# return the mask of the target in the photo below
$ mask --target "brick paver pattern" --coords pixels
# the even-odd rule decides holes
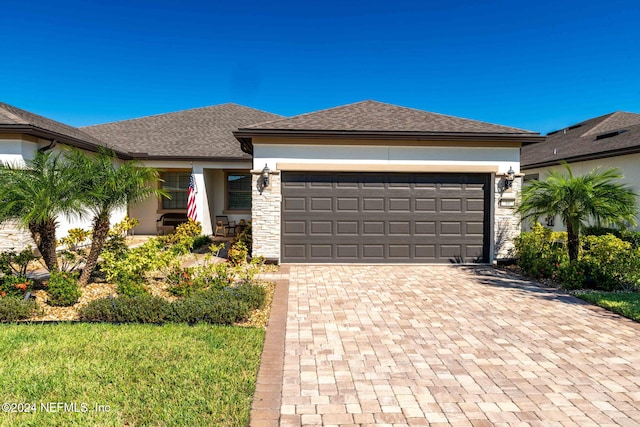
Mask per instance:
[[[570,296],[485,267],[445,266],[357,266],[291,265],[280,422],[281,426],[338,425],[418,426],[422,425],[487,426],[492,425],[597,426],[618,425],[640,427],[640,327],[631,321],[585,304]]]

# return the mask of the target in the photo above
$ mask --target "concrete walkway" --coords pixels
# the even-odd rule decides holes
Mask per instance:
[[[566,295],[485,267],[443,266],[291,266],[286,266],[270,279],[279,279],[276,298],[281,308],[274,306],[251,416],[251,426],[442,426],[538,425],[543,426],[640,426],[640,325]]]

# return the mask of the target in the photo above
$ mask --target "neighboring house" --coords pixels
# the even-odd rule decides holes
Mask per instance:
[[[520,146],[541,141],[543,137],[528,131],[370,101],[358,103],[241,128],[234,133],[247,153],[252,154],[254,180],[252,200],[253,238],[254,253],[279,262],[347,262],[351,263],[406,262],[491,262],[508,254],[512,239],[519,231],[519,219],[513,208],[520,192]],[[513,184],[506,189],[505,178],[509,170],[515,172]],[[269,185],[260,189],[264,171],[268,175]]]
[[[550,170],[566,170],[559,163],[563,161],[567,162],[575,175],[581,175],[599,167],[604,168],[619,168],[624,176],[623,180],[633,188],[636,192],[640,194],[640,114],[624,112],[616,112],[588,120],[548,134],[545,141],[534,146],[523,146],[521,153],[521,169],[525,174],[525,182],[530,179],[544,179]],[[542,223],[556,230],[565,230],[559,218],[540,218]],[[530,224],[523,221],[523,229],[527,229]]]
[[[78,129],[0,102],[0,162],[16,165],[24,165],[24,160],[32,158],[38,150],[46,151],[50,150],[59,151],[62,146],[73,146],[89,151],[96,151],[100,145],[105,145],[104,142]],[[17,227],[13,221],[0,225],[0,250],[21,249],[30,244],[34,246],[29,233]],[[81,221],[77,218],[59,218],[60,235],[64,235],[70,227],[90,227],[90,220]],[[116,220],[124,217],[125,212],[117,212],[114,216]],[[122,158],[128,158],[127,154],[122,152],[116,152]]]
[[[230,220],[253,219],[253,253],[277,262],[443,262],[492,262],[507,255],[513,238],[519,231],[519,217],[513,212],[521,189],[520,147],[544,140],[538,134],[519,129],[443,115],[371,101],[367,101],[288,118],[233,104],[226,104],[77,129],[5,104],[0,104],[0,160],[19,162],[41,149],[70,145],[94,152],[101,145],[114,149],[121,161],[136,160],[162,170],[162,180],[159,184],[172,195],[171,200],[152,199],[125,212],[141,221],[136,234],[156,234],[156,220],[165,212],[186,212],[187,189],[191,170],[196,177],[198,217],[206,233],[212,234],[215,215],[227,215]],[[25,244],[14,236],[9,242],[10,225],[3,225],[0,246]],[[64,222],[62,231],[72,225]]]

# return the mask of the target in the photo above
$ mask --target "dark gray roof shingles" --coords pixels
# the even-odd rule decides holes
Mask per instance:
[[[537,144],[521,147],[521,168],[527,168],[556,164],[562,161],[574,161],[607,157],[627,152],[640,151],[640,114],[624,112],[616,112],[591,119],[548,134],[545,141]]]
[[[41,133],[48,134],[52,137],[57,136],[64,142],[69,142],[74,141],[87,143],[91,145],[105,145],[104,142],[89,134],[79,129],[45,117],[13,106],[5,103],[0,102],[0,128],[6,131],[10,131],[13,129],[23,129],[27,128],[31,129],[37,133],[42,137]]]
[[[81,129],[120,150],[133,153],[147,153],[140,157],[185,158],[251,159],[249,155],[243,153],[232,132],[239,127],[281,118],[282,116],[231,103],[188,110],[86,127]]]
[[[536,133],[520,129],[424,111],[369,100],[310,113],[245,127],[240,129],[241,132],[255,130],[312,131],[338,131],[381,132],[466,133],[483,133],[537,135]]]

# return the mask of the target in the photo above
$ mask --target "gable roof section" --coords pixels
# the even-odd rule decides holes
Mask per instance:
[[[310,137],[314,138],[330,137],[370,139],[421,139],[428,140],[485,139],[489,137],[508,138],[524,142],[538,142],[540,138],[537,133],[510,127],[445,115],[368,100],[360,102],[245,127],[234,133],[247,151],[251,153],[251,138],[257,136],[298,137]]]
[[[108,146],[97,138],[79,129],[28,111],[0,102],[0,132],[5,133],[20,133],[29,135],[48,140],[53,140],[73,146],[94,151],[100,146]]]
[[[591,119],[548,134],[545,141],[534,146],[523,146],[521,150],[521,169],[532,168],[558,164],[562,161],[572,162],[602,158],[632,153],[640,152],[640,114],[624,112],[616,112]]]
[[[239,127],[275,119],[280,119],[282,116],[230,103],[206,107],[86,127],[82,130],[139,159],[189,159],[248,160],[252,157],[242,152],[239,145],[232,132]]]

